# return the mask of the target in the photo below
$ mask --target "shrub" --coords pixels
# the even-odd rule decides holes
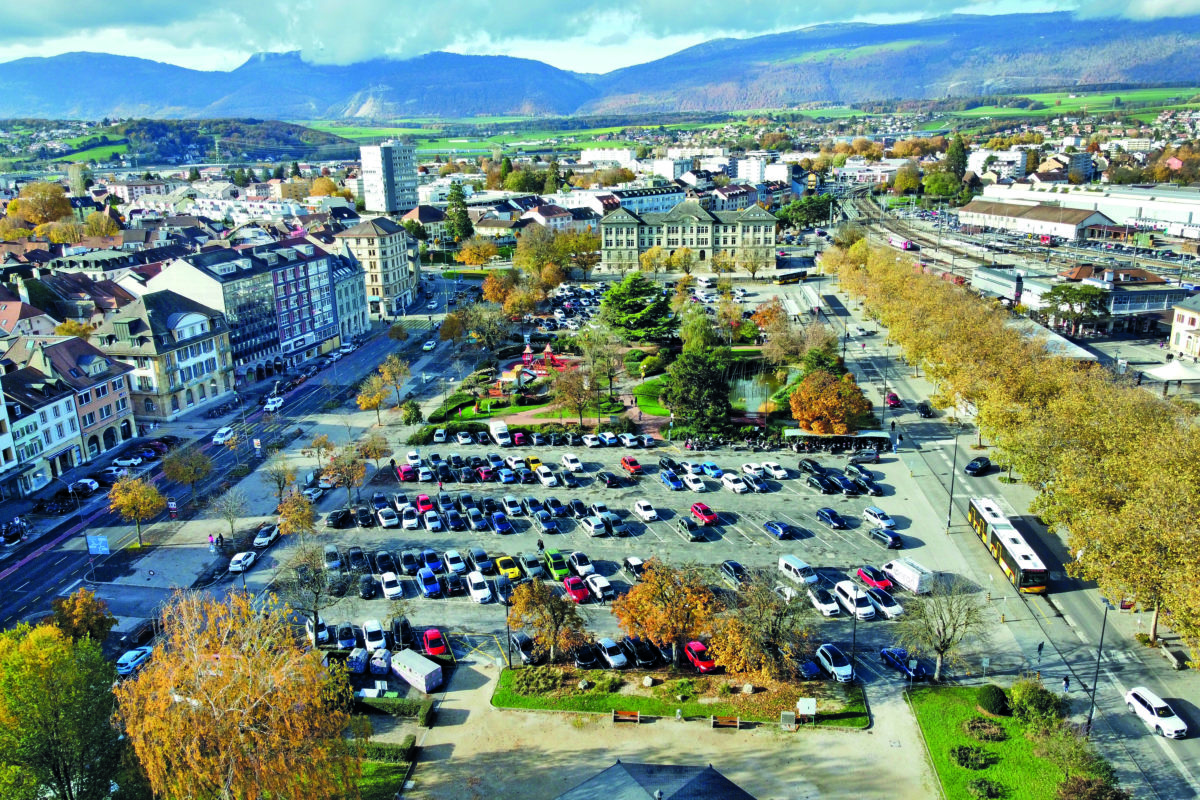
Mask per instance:
[[[717,692],[718,696],[723,697],[730,697],[733,693],[733,686],[727,683],[719,685]]]
[[[1058,788],[1056,795],[1057,800],[1131,800],[1131,795],[1127,792],[1102,779],[1089,776],[1075,775],[1066,779]]]
[[[1008,716],[1010,712],[1008,700],[1003,689],[995,684],[989,684],[980,688],[977,697],[977,702],[980,708],[986,712],[998,716]]]
[[[378,713],[387,714],[394,717],[413,717],[419,726],[428,727],[432,718],[433,703],[432,699],[385,697],[355,698],[356,710],[362,713]]]
[[[623,358],[627,369],[631,369],[631,365],[636,365],[649,356],[647,352],[634,348],[626,352]]]
[[[415,761],[416,752],[416,736],[409,733],[400,744],[381,742],[371,742],[365,745],[363,751],[363,758],[367,760],[390,763],[407,763]]]
[[[640,368],[642,376],[647,376],[658,375],[664,371],[663,359],[658,356],[649,356],[640,363]]]
[[[554,691],[560,687],[563,674],[561,670],[546,666],[524,668],[516,671],[512,683],[513,691],[526,696],[539,695]]]
[[[986,769],[998,760],[995,755],[977,746],[971,745],[957,745],[950,748],[948,752],[950,757],[958,766],[972,770]]]
[[[243,478],[249,475],[252,470],[249,465],[240,464],[229,470],[228,475],[233,478]]]
[[[1134,639],[1141,644],[1148,647],[1157,647],[1158,643],[1157,640],[1151,640],[1151,637],[1146,632],[1139,632],[1134,634]]]
[[[1009,700],[1013,715],[1023,723],[1037,731],[1045,731],[1057,725],[1064,715],[1063,699],[1045,687],[1037,677],[1030,676],[1018,679],[1013,685],[1009,693]]]
[[[995,781],[985,778],[974,778],[966,786],[967,791],[972,798],[976,798],[980,800],[992,800],[1003,797],[1005,793],[1003,787]]]
[[[964,732],[976,739],[982,741],[998,742],[1007,739],[1007,733],[1001,725],[992,720],[978,717],[963,721]]]

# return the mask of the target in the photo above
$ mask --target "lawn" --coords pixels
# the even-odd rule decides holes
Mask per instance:
[[[392,800],[403,787],[403,782],[408,770],[408,764],[402,763],[397,764],[374,761],[362,761],[362,775],[359,781],[359,787],[361,800]]]
[[[465,421],[483,419],[513,415],[526,411],[543,408],[549,404],[548,402],[526,405],[516,405],[497,407],[492,411],[488,410],[488,403],[486,399],[480,400],[481,410],[477,414],[470,404],[462,409],[461,418],[456,412],[451,419]]]
[[[1053,796],[1062,776],[1061,771],[1046,760],[1034,755],[1034,743],[1025,736],[1022,725],[1012,717],[997,719],[1009,735],[1006,741],[998,742],[978,742],[963,731],[962,725],[967,719],[983,716],[976,708],[977,689],[972,687],[917,688],[909,696],[929,749],[933,765],[939,777],[946,797],[952,800],[971,797],[966,788],[969,781],[977,777],[990,778],[1007,789],[1006,800],[1043,800]],[[970,770],[954,764],[949,755],[950,748],[962,744],[976,744],[1000,757],[996,764],[981,770]]]
[[[114,153],[125,153],[128,149],[128,144],[110,144],[91,148],[54,159],[60,161],[78,162],[94,160],[99,161],[104,161],[109,160]]]
[[[1020,93],[1016,95],[1044,103],[1048,108],[1036,110],[990,106],[983,106],[960,112],[954,112],[952,116],[971,118],[976,117],[1033,117],[1037,116],[1052,117],[1062,114],[1078,112],[1084,108],[1093,113],[1114,110],[1120,112],[1130,103],[1147,103],[1167,105],[1183,102],[1200,92],[1196,87],[1158,87],[1152,88],[1097,92],[1084,92]],[[1113,108],[1113,99],[1120,97],[1125,106]],[[1131,109],[1142,114],[1150,109]]]
[[[715,675],[660,679],[652,690],[640,687],[640,676],[635,676],[636,686],[622,674],[605,671],[580,672],[568,669],[554,670],[560,673],[559,687],[539,694],[521,694],[514,684],[524,668],[503,670],[491,701],[493,707],[607,713],[615,710],[638,711],[647,716],[673,717],[679,709],[685,718],[706,718],[710,716],[737,716],[747,721],[776,724],[781,710],[795,709],[796,698],[817,696],[819,726],[866,728],[870,721],[861,687],[850,687],[830,682],[776,683],[751,695],[742,695],[739,690],[744,680],[738,676]],[[584,692],[576,688],[580,678],[586,678],[593,686]],[[537,668],[544,672],[552,668]]]
[[[662,405],[658,398],[663,389],[664,380],[666,376],[660,376],[645,381],[637,386],[634,390],[634,394],[638,408],[645,414],[654,416],[669,417],[671,413],[669,409]]]

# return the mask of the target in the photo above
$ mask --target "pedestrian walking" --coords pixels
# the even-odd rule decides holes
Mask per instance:
[[[224,541],[223,534],[218,534],[217,539],[217,544],[218,548],[223,548]]]
[[[540,552],[544,551],[544,543],[543,541],[540,537],[537,542],[537,550]]]
[[[1043,641],[1038,643],[1037,649],[1037,653],[1038,661],[1040,664],[1042,656],[1045,642]]]
[[[639,422],[643,420],[643,414],[641,410],[639,408],[638,414],[638,418]]]
[[[208,534],[208,543],[211,547],[212,546],[214,542],[214,538],[212,534]]]
[[[443,486],[442,481],[439,480],[438,483],[438,488],[439,492],[442,490]]]
[[[1070,681],[1069,676],[1063,676],[1063,692],[1069,692]]]

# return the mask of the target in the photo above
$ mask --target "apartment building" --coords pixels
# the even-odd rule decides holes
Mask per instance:
[[[410,237],[402,226],[383,216],[366,221],[335,235],[346,253],[354,258],[365,272],[368,313],[371,319],[389,319],[397,316],[414,301],[420,274],[420,258],[416,241]]]
[[[333,264],[332,276],[339,335],[342,343],[359,336],[365,335],[370,329],[370,322],[366,297],[365,274],[360,265],[352,258],[346,255],[331,253],[330,257]]]
[[[418,205],[415,147],[390,140],[377,145],[360,147],[363,183],[363,197],[366,210],[373,212],[394,213],[405,211]]]
[[[10,371],[0,377],[7,417],[11,426],[16,459],[21,465],[15,488],[24,497],[43,488],[82,461],[82,442],[75,404],[76,391],[62,380],[50,377],[32,367],[19,368],[10,364]]]
[[[695,255],[697,271],[708,271],[713,252],[726,251],[738,259],[756,259],[765,264],[773,263],[777,218],[756,204],[738,211],[713,211],[703,208],[698,200],[688,200],[677,205],[668,212],[637,214],[623,207],[607,215],[600,222],[603,267],[620,271],[639,268],[640,254],[657,245],[669,253],[684,247],[691,249]]]

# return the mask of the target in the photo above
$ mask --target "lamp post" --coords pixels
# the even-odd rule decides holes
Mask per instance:
[[[1112,606],[1106,598],[1102,598],[1104,605],[1104,613],[1102,621],[1102,627],[1099,640],[1091,690],[1089,713],[1085,729],[1085,736],[1090,738],[1093,717],[1096,705],[1095,701],[1100,663],[1108,613]]]
[[[957,422],[954,431],[954,447],[952,459],[952,466],[951,479],[949,489],[949,497],[946,521],[946,529],[948,533],[951,526],[951,517],[953,508],[954,488],[957,469],[957,451],[961,425]]]
[[[62,483],[76,503],[77,514],[80,514],[81,510],[81,502],[78,493],[72,485],[68,483],[60,477],[56,476],[50,476],[52,480],[56,480]],[[46,477],[45,473],[40,472],[35,473],[35,477],[40,478]]]
[[[852,639],[852,645],[850,659],[852,670],[852,677],[856,677],[856,671],[854,667],[856,652],[856,637],[858,613],[857,612],[857,603],[860,589],[855,588],[855,607],[853,612]]]

